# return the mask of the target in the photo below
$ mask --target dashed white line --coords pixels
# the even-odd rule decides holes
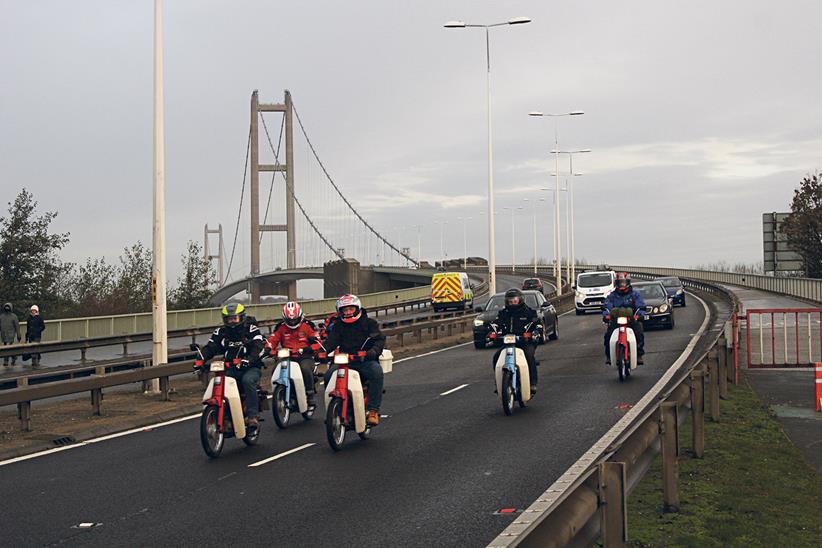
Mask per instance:
[[[268,458],[248,465],[248,467],[256,467],[274,461],[312,446],[317,445],[314,443],[308,443],[298,447]]]
[[[447,391],[440,394],[440,396],[443,396],[451,394],[468,386],[469,384],[466,383]]]

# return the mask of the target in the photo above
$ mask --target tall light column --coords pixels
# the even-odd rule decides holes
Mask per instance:
[[[571,284],[575,279],[575,260],[574,223],[573,192],[572,185],[573,177],[582,174],[573,172],[573,155],[581,153],[590,153],[592,149],[583,149],[562,151],[557,149],[551,152],[558,158],[559,154],[569,154],[569,172],[571,178],[566,181],[568,191],[567,200],[570,200],[570,222],[568,230],[571,232],[570,239],[570,274]]]
[[[496,275],[495,271],[496,265],[494,223],[493,164],[492,129],[491,106],[491,97],[490,44],[489,29],[493,27],[530,23],[531,19],[524,17],[518,17],[505,22],[486,25],[482,24],[468,24],[463,21],[450,21],[445,24],[444,28],[484,28],[486,37],[487,83],[487,117],[488,139],[488,244],[489,292],[493,295],[496,291]]]
[[[556,175],[555,186],[555,205],[554,234],[555,260],[554,269],[558,294],[562,293],[561,256],[562,252],[561,248],[559,190],[560,189],[559,178],[558,159],[555,159],[555,171]],[[576,116],[585,114],[580,110],[570,111],[572,112],[554,114],[535,111],[529,113],[529,116],[538,117],[551,117],[555,118],[565,116]],[[555,121],[554,127],[555,145],[555,149],[559,151],[558,140],[558,129]]]
[[[165,211],[164,188],[164,130],[163,75],[163,49],[162,0],[155,0],[154,11],[154,119],[153,190],[153,234],[152,305],[153,332],[152,337],[152,365],[168,364],[167,335],[166,273],[165,250]],[[148,393],[159,393],[159,379],[151,379]]]

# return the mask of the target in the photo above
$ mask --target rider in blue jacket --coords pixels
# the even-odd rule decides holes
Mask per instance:
[[[629,274],[625,271],[616,274],[615,289],[607,296],[602,312],[604,321],[609,324],[605,334],[604,341],[606,360],[607,365],[611,365],[610,354],[610,338],[617,326],[615,317],[610,313],[613,308],[631,308],[636,316],[643,317],[646,312],[646,305],[640,293],[632,288]],[[633,329],[637,342],[637,364],[643,364],[644,346],[644,334],[641,320],[634,320],[632,315],[627,326]]]

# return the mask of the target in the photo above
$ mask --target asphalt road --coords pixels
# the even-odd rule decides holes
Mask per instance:
[[[333,453],[326,444],[322,419],[305,423],[295,417],[289,430],[278,431],[269,416],[264,424],[259,446],[247,448],[240,441],[228,439],[221,459],[209,460],[200,447],[197,420],[189,420],[0,467],[0,488],[6,497],[1,517],[4,546],[68,545],[72,546],[262,544],[281,546],[481,546],[492,540],[513,518],[493,513],[502,508],[525,508],[625,412],[625,404],[635,403],[678,356],[702,323],[705,311],[693,298],[686,309],[678,309],[676,330],[646,333],[646,365],[636,370],[628,383],[619,384],[615,370],[604,367],[602,340],[603,327],[597,315],[564,315],[560,321],[560,339],[539,348],[541,390],[525,409],[504,417],[498,396],[493,393],[490,350],[477,350],[465,345],[397,363],[387,379],[382,413],[388,415],[367,442],[350,435],[342,452]],[[254,468],[249,465],[308,444],[301,450]],[[80,523],[96,525],[78,529]]]

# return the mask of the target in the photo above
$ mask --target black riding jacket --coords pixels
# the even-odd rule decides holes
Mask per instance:
[[[505,307],[499,311],[497,317],[493,323],[501,330],[501,334],[513,334],[521,337],[527,331],[532,332],[536,329],[538,318],[535,311],[522,302],[521,304],[515,307]]]
[[[329,352],[338,348],[343,352],[353,354],[361,350],[367,351],[366,360],[370,361],[377,360],[384,349],[385,337],[380,331],[378,322],[368,317],[366,311],[362,308],[361,317],[354,323],[344,323],[340,317],[332,319],[332,326],[328,331],[327,337],[323,345]]]
[[[257,326],[246,318],[244,322],[236,326],[230,327],[222,326],[215,330],[207,343],[201,350],[204,360],[208,360],[214,356],[224,353],[226,361],[236,358],[249,360],[249,366],[258,367],[262,365],[260,357],[265,346],[265,339]]]

